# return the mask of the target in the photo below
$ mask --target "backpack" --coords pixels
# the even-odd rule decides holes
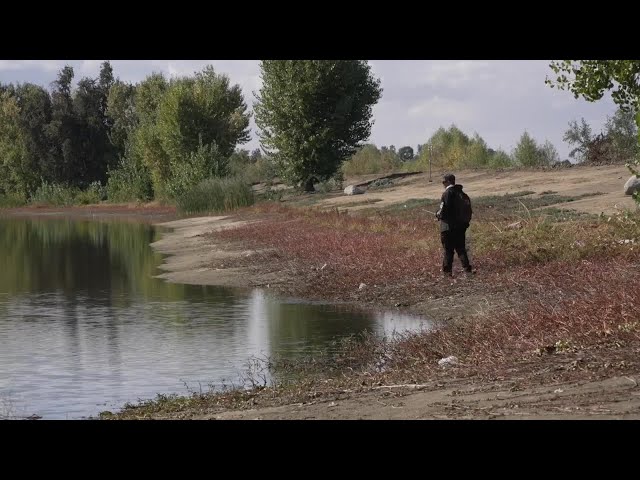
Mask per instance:
[[[455,203],[456,207],[456,222],[460,224],[469,224],[472,218],[472,209],[470,197],[464,192],[460,189],[461,190],[456,190],[456,199]]]

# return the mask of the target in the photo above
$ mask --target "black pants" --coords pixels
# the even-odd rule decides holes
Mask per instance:
[[[467,272],[472,270],[466,250],[466,233],[467,227],[459,227],[441,232],[441,241],[444,249],[443,268],[443,272],[448,273],[452,272],[453,261],[454,257],[454,250],[458,255],[464,268]]]

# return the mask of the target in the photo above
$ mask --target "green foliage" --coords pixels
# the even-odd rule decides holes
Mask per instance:
[[[224,176],[227,172],[227,161],[236,145],[248,141],[249,116],[239,85],[231,86],[227,76],[217,74],[210,66],[193,77],[185,77],[172,80],[167,84],[162,76],[156,75],[148,78],[136,98],[136,105],[141,102],[140,125],[133,134],[131,154],[140,158],[150,171],[155,193],[172,198],[179,196],[198,182],[210,176]],[[159,98],[153,96],[154,92]]]
[[[399,156],[386,147],[379,149],[374,144],[366,144],[361,148],[347,161],[342,166],[342,172],[346,175],[370,174],[385,173],[399,168],[402,163]]]
[[[570,90],[576,99],[581,96],[591,102],[599,100],[603,97],[604,93],[613,89],[611,94],[614,102],[620,107],[621,112],[608,122],[607,129],[610,133],[612,143],[623,152],[627,152],[632,160],[627,164],[630,170],[637,175],[639,163],[638,155],[640,140],[640,136],[634,148],[630,137],[633,130],[630,126],[630,119],[635,115],[637,133],[640,129],[640,85],[640,61],[636,60],[563,60],[551,62],[550,66],[557,76],[555,82],[548,79],[544,82],[552,87],[557,87],[562,90]]]
[[[58,206],[68,206],[73,204],[77,194],[77,190],[73,187],[69,187],[55,183],[49,183],[44,181],[37,189],[31,198],[31,202],[35,204],[40,204]]]
[[[564,140],[574,147],[569,155],[579,160],[594,163],[623,163],[637,157],[639,152],[638,143],[638,129],[635,123],[635,113],[618,109],[612,117],[607,117],[604,132],[592,137],[590,126],[581,118],[581,126],[575,121],[569,123],[570,129],[564,134]]]
[[[612,145],[618,156],[627,160],[636,158],[639,152],[638,135],[638,128],[635,121],[636,114],[632,111],[618,109],[615,113],[613,117],[607,117],[607,121],[605,125],[605,135],[611,139]]]
[[[161,135],[162,145],[169,157],[175,160],[185,157],[198,149],[200,145],[216,145],[222,156],[229,157],[238,143],[244,143],[249,140],[247,108],[239,85],[230,86],[229,77],[216,74],[212,67],[207,67],[193,78],[182,78],[173,80],[158,106],[158,128]]]
[[[495,151],[491,151],[489,159],[487,166],[490,168],[509,168],[515,166],[512,158],[507,153],[502,150]]]
[[[530,167],[547,166],[559,160],[555,147],[548,141],[540,147],[533,138],[525,131],[521,137],[513,153],[513,158],[518,165],[526,167]]]
[[[338,191],[343,191],[343,178],[340,171],[337,175],[325,181],[319,183],[316,187],[317,191],[321,193],[328,193]]]
[[[640,92],[640,61],[636,60],[562,60],[550,62],[550,67],[556,75],[555,81],[548,78],[544,82],[552,88],[556,87],[561,90],[569,90],[577,98],[582,97],[591,102],[600,100],[606,92],[613,89],[611,94],[614,102],[624,110],[630,110],[637,111],[639,106]]]
[[[227,171],[228,158],[224,157],[219,151],[215,144],[209,145],[200,144],[195,152],[191,152],[185,160],[181,159],[171,159],[170,166],[170,170],[171,174],[165,185],[165,191],[169,198],[175,199],[180,197],[186,192],[203,180],[210,177],[222,177],[226,175]]]
[[[17,194],[21,196],[27,196],[37,182],[37,170],[34,164],[33,158],[29,153],[27,139],[28,134],[22,126],[20,120],[20,110],[16,99],[8,92],[1,92],[0,97],[0,194]]]
[[[110,89],[107,99],[107,116],[111,125],[109,136],[110,140],[114,147],[118,156],[122,158],[126,153],[129,136],[135,129],[138,123],[138,112],[136,108],[135,100],[136,88],[132,85],[117,80]]]
[[[491,149],[477,132],[471,138],[454,125],[450,125],[449,129],[440,128],[434,133],[426,144],[421,146],[419,156],[414,169],[424,170],[428,169],[429,157],[431,157],[432,167],[443,169],[478,168],[488,167],[497,168],[512,166],[513,162],[505,152]]]
[[[51,174],[51,167],[54,160],[51,154],[51,143],[46,133],[48,124],[51,120],[51,98],[48,91],[42,87],[37,85],[27,83],[14,86],[10,84],[10,90],[17,101],[19,108],[19,117],[17,121],[24,134],[24,138],[31,168],[31,180],[39,180],[40,177],[49,178]],[[30,194],[37,186],[40,181],[31,181],[27,186]]]
[[[345,160],[355,153],[360,143],[370,137],[372,109],[381,96],[380,81],[374,78],[366,61],[351,60],[262,60],[261,67],[263,84],[255,104],[256,119],[263,147],[272,154],[282,179],[291,184],[305,182],[314,176],[321,180],[330,178]]]
[[[87,189],[79,191],[75,196],[74,203],[85,205],[88,204],[97,204],[102,201],[107,199],[107,188],[103,186],[97,181],[91,183]]]
[[[236,150],[229,159],[228,164],[229,175],[233,177],[243,177],[248,184],[267,183],[273,182],[277,174],[274,163],[270,157],[261,155],[260,150],[254,150],[251,154],[246,150]]]
[[[250,186],[241,178],[227,177],[229,178],[210,178],[199,183],[187,191],[181,194],[176,200],[177,207],[181,212],[186,214],[205,213],[217,213],[226,212],[254,204],[254,195]]]
[[[11,208],[23,206],[27,203],[27,199],[23,196],[19,194],[14,193],[2,194],[0,192],[0,208]]]
[[[117,168],[110,170],[108,174],[108,180],[106,188],[108,200],[114,202],[143,201],[147,201],[153,198],[153,187],[150,173],[147,167],[134,157],[127,157],[120,162]]]
[[[408,161],[413,160],[414,156],[414,151],[412,147],[408,146],[404,146],[398,151],[398,155],[402,161]]]
[[[550,165],[560,161],[559,155],[554,145],[550,141],[546,140],[545,142],[539,149],[541,160],[541,165]]]
[[[95,182],[106,187],[109,199],[118,201],[147,200],[156,197],[174,197],[183,193],[202,180],[211,176],[222,176],[228,174],[228,159],[237,144],[249,140],[249,115],[239,86],[230,84],[228,77],[216,74],[210,66],[192,76],[168,80],[161,74],[154,73],[135,86],[115,79],[110,63],[104,62],[97,78],[82,78],[73,89],[74,71],[69,65],[61,70],[50,92],[35,85],[0,85],[0,194],[9,194],[55,204],[67,204],[70,197],[64,191],[82,191],[77,200],[83,203],[100,200],[105,193],[96,189]],[[261,157],[253,152],[252,156],[254,165]],[[262,174],[264,169],[254,168],[254,175]]]
[[[592,134],[591,127],[586,122],[584,118],[581,118],[581,124],[574,120],[569,122],[569,130],[566,131],[563,137],[563,140],[573,147],[569,154],[569,157],[574,158],[579,161],[583,161],[586,157],[592,138]]]

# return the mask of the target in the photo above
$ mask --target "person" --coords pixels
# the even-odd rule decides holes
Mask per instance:
[[[464,269],[469,274],[474,273],[467,254],[466,245],[466,234],[472,214],[471,204],[468,196],[463,191],[463,186],[456,183],[455,175],[448,173],[443,176],[442,184],[445,188],[441,198],[441,204],[436,216],[440,222],[441,240],[444,251],[442,271],[445,276],[452,276],[452,270],[455,251],[457,253]]]

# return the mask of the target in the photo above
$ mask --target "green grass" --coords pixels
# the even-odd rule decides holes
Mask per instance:
[[[541,196],[534,196],[534,191],[520,191],[503,195],[472,197],[473,215],[474,221],[486,221],[509,220],[542,216],[549,216],[557,220],[562,219],[592,218],[592,216],[575,212],[571,213],[553,206],[569,203],[579,199],[602,194],[598,192],[572,196],[566,196],[549,193]],[[410,199],[406,201],[390,205],[378,211],[404,217],[412,217],[417,215],[432,214],[439,208],[440,199],[427,198],[425,199]],[[545,209],[541,207],[552,207]]]
[[[205,213],[218,213],[225,212],[252,205],[256,199],[251,188],[244,179],[235,177],[229,178],[211,178],[203,181],[177,199],[176,204],[179,211],[184,214]]]
[[[21,196],[16,194],[0,194],[0,208],[13,208],[23,206],[27,203],[25,199]]]
[[[66,206],[73,205],[77,192],[74,188],[54,183],[44,182],[31,197],[31,203],[58,206]]]

